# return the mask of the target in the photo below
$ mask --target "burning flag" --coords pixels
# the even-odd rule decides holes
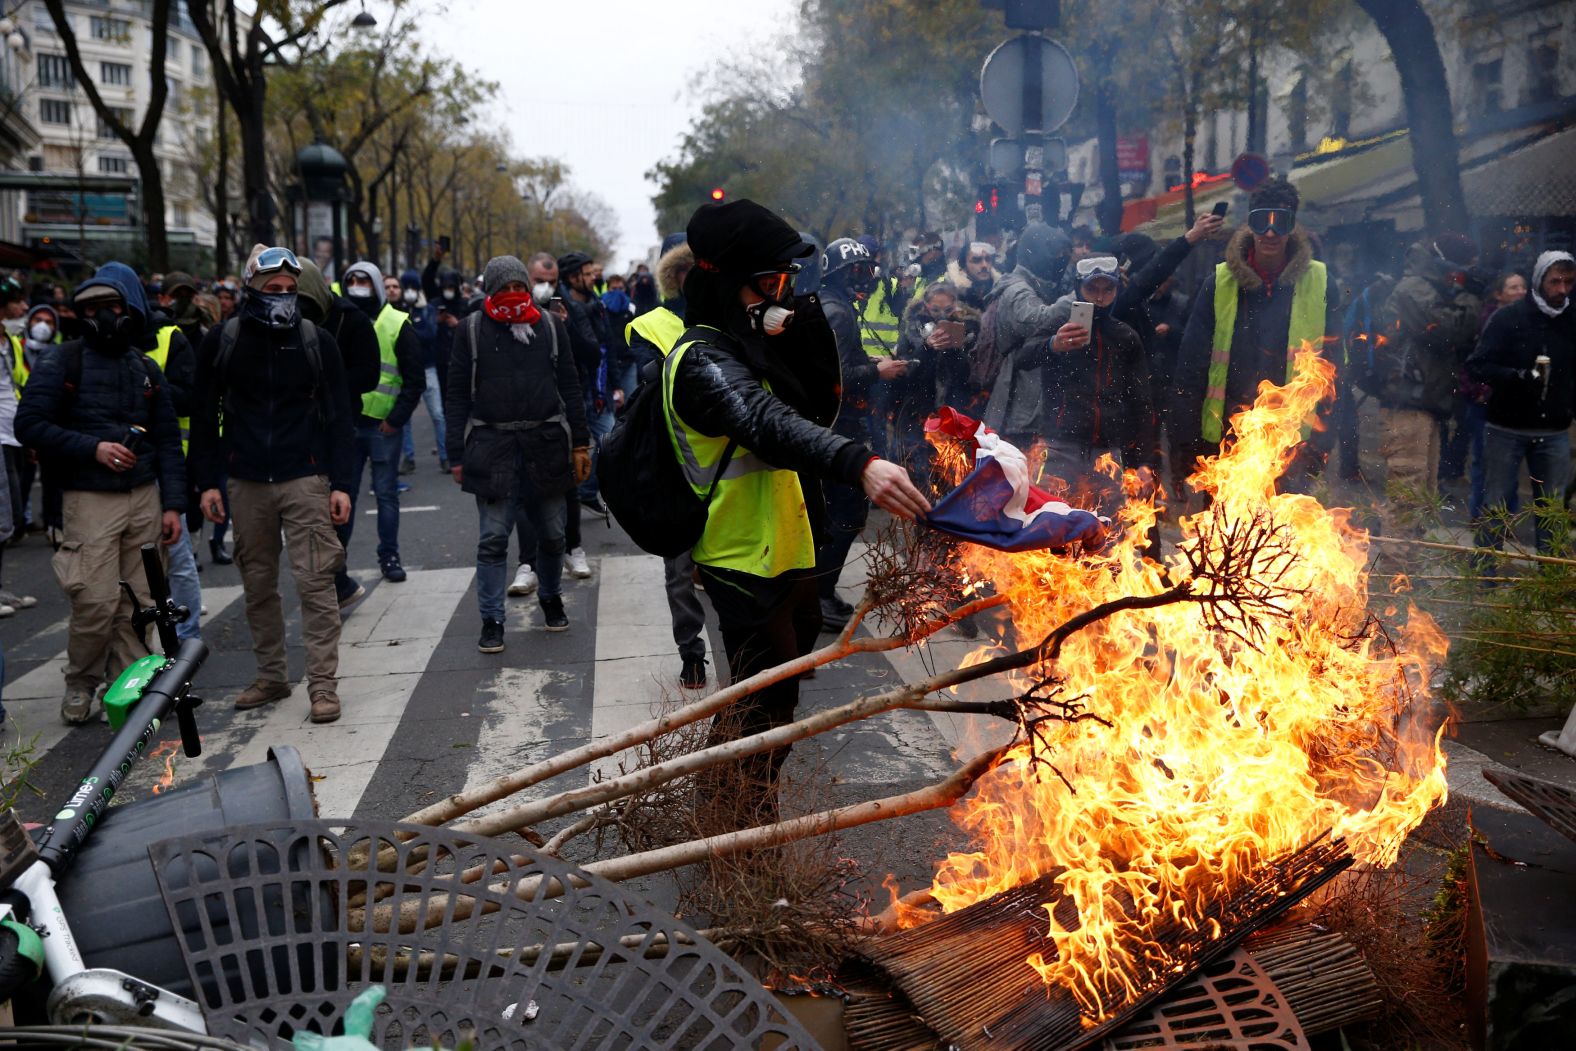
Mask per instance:
[[[980,422],[944,406],[924,423],[927,435],[940,435],[962,442],[973,468],[955,489],[939,500],[924,521],[931,527],[962,540],[1007,552],[1020,552],[1077,545],[1097,546],[1106,536],[1105,524],[1092,512],[1074,508],[1030,483],[1028,463],[1024,453]]]

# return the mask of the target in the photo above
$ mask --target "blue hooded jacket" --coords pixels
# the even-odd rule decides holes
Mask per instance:
[[[57,352],[40,356],[24,391],[15,422],[17,438],[50,460],[61,488],[68,490],[127,492],[151,482],[158,482],[163,510],[186,510],[186,477],[179,430],[170,395],[161,370],[136,348],[131,335],[113,346],[101,349],[76,340],[62,344]],[[141,284],[132,268],[117,262],[107,263],[77,289],[108,286],[121,295],[134,322],[133,335],[144,327],[149,310]],[[138,458],[129,470],[114,471],[96,461],[97,445],[107,441],[126,445]],[[142,427],[147,434],[132,439],[132,426]]]

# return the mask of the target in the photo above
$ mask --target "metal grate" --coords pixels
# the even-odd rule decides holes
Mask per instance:
[[[761,1045],[813,1049],[817,1045],[756,980],[685,924],[605,880],[533,851],[444,829],[379,822],[311,821],[248,826],[156,843],[149,853],[199,1001],[213,1034],[245,1042],[302,1032],[334,1033],[350,1001],[370,984],[384,984],[389,996],[377,1010],[373,1041],[386,1048],[457,1045],[468,1039],[479,1048],[731,1048]]]
[[[1507,771],[1484,770],[1484,777],[1510,798],[1527,809],[1532,814],[1571,840],[1576,840],[1576,792],[1559,785]]]
[[[1199,1046],[1226,1051],[1307,1051],[1309,1043],[1283,995],[1261,965],[1241,947],[1228,956],[1204,967],[1192,980],[1167,995],[1165,1000],[1126,1024],[1121,1031],[1104,1042],[1104,1051],[1138,1051],[1142,1049]]]

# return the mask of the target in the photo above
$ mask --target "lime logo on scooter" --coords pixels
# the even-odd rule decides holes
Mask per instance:
[[[56,820],[71,820],[77,816],[77,811],[88,799],[92,794],[93,788],[98,782],[98,777],[88,777],[82,783],[63,809],[56,816]]]

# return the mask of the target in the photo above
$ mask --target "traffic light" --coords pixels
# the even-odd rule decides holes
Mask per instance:
[[[711,190],[710,195],[711,199],[716,202],[720,202],[724,200],[726,195],[725,190],[720,187],[716,187]]]
[[[1005,228],[1016,225],[1015,203],[999,182],[981,183],[974,208],[976,236],[983,237],[993,236]]]

